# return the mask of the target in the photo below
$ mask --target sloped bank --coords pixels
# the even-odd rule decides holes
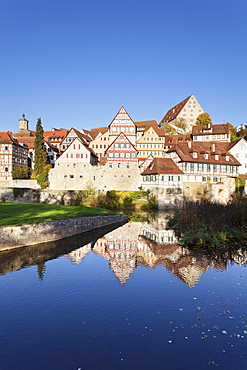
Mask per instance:
[[[40,243],[53,241],[76,235],[88,231],[94,230],[104,226],[118,224],[122,223],[123,224],[128,222],[128,215],[111,215],[109,216],[104,216],[82,217],[65,220],[60,220],[42,223],[17,226],[0,227],[1,234],[0,251],[20,247],[37,244]]]

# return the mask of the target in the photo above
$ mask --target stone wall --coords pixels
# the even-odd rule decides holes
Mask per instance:
[[[11,179],[7,180],[0,180],[0,188],[14,187],[21,188],[25,187],[26,188],[36,189],[40,189],[40,187],[36,180],[32,179],[22,179],[14,180]]]
[[[90,164],[82,163],[60,163],[50,170],[49,175],[49,188],[53,190],[64,190],[68,189],[75,190],[83,190],[88,186],[89,182],[94,188],[107,191],[108,190],[139,190],[142,181],[139,168],[137,163],[129,163],[128,168],[126,162],[119,163],[106,164],[101,166],[91,166]]]
[[[1,239],[0,250],[4,250],[41,243],[48,242],[61,239],[88,231],[100,228],[107,225],[117,224],[121,222],[124,223],[128,222],[128,216],[124,215],[113,215],[111,216],[105,216],[83,217],[42,223],[31,225],[1,227]]]

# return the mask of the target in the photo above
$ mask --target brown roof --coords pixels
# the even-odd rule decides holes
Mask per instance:
[[[168,111],[162,119],[160,123],[170,122],[171,121],[176,118],[181,111],[184,107],[188,101],[190,99],[191,95],[185,99],[181,102],[176,105],[169,110]]]
[[[174,144],[178,142],[186,142],[191,140],[191,135],[189,134],[177,134],[175,135],[165,135],[165,142],[166,146],[168,144]]]
[[[88,136],[82,133],[76,129],[74,128],[73,128],[69,131],[74,130],[77,135],[81,140],[82,141],[84,141],[84,144],[89,145],[90,141],[92,141],[92,139]]]
[[[168,158],[155,158],[151,163],[141,175],[155,174],[162,173],[176,173],[183,174],[183,173],[178,167],[172,159]]]
[[[190,142],[189,145],[186,143],[180,143],[176,144],[165,152],[168,153],[176,152],[180,158],[182,162],[194,162],[220,164],[224,164],[241,165],[235,158],[235,157],[228,152],[226,144],[229,143],[213,142]],[[204,154],[208,154],[208,159],[205,158]],[[229,157],[229,161],[225,160],[227,155]],[[216,159],[216,155],[218,155],[220,159]],[[193,153],[196,153],[196,157],[193,156]]]
[[[137,128],[141,128],[145,129],[147,127],[153,126],[157,126],[158,128],[158,124],[156,120],[150,120],[148,121],[144,121],[134,122],[137,127]]]
[[[108,131],[108,127],[101,127],[97,128],[92,128],[89,132],[89,134],[93,137],[91,138],[95,139],[99,133],[103,134],[107,132]]]
[[[208,135],[209,133],[212,134],[228,134],[229,132],[229,125],[227,122],[226,124],[206,125],[194,125],[192,128],[192,135]]]

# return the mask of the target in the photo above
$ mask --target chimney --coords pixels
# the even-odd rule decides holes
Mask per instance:
[[[213,143],[211,147],[212,152],[216,152],[215,151],[216,147],[215,149],[215,144]]]

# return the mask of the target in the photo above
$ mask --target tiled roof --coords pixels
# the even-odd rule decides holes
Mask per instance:
[[[175,135],[165,135],[165,145],[171,145],[180,142],[186,142],[191,140],[191,135],[189,134],[177,134]]]
[[[23,144],[27,145],[28,149],[34,149],[34,147],[35,137],[20,137],[18,138],[17,139],[17,140],[19,144],[23,143]],[[44,140],[46,144],[56,152],[59,152],[58,148],[45,140]]]
[[[92,128],[89,132],[89,134],[93,137],[91,138],[95,139],[99,133],[103,134],[107,132],[108,131],[108,127],[101,127],[97,128]]]
[[[18,137],[17,140],[19,143],[22,143],[28,146],[28,149],[34,149],[34,145],[35,137]]]
[[[229,124],[226,123],[226,124],[205,125],[194,125],[192,128],[192,135],[199,135],[218,134],[228,134],[229,132]]]
[[[0,132],[0,143],[7,144],[18,144],[17,140],[13,137],[11,132],[7,131],[8,132]]]
[[[176,118],[181,111],[184,107],[188,101],[190,99],[191,95],[185,99],[181,102],[176,105],[169,110],[168,111],[162,119],[160,123],[170,122],[171,121]]]
[[[183,173],[178,167],[172,159],[168,158],[155,158],[151,163],[141,175],[155,174],[162,173],[176,173],[183,174]]]
[[[176,144],[165,152],[168,153],[176,152],[180,158],[182,162],[189,162],[221,164],[241,165],[235,158],[235,157],[228,152],[226,144],[229,143],[211,142],[190,142],[189,145],[186,143],[182,143]],[[205,154],[207,154],[209,158],[205,159]],[[218,155],[220,159],[216,159],[216,155]],[[227,155],[229,157],[229,161],[226,160]]]
[[[84,144],[88,145],[90,143],[91,139],[90,137],[82,133],[74,128],[73,128],[69,131],[73,130],[74,130],[74,131],[81,140],[82,141],[84,141]]]
[[[157,126],[158,128],[158,124],[156,120],[150,120],[148,121],[144,121],[134,122],[137,127],[137,128],[141,129],[142,127],[145,131],[145,129],[150,127],[150,126],[154,127],[152,126]]]
[[[44,131],[44,137],[46,141],[58,138],[61,138],[61,142],[63,140],[70,130],[65,129],[61,130],[55,129],[56,130],[48,131]]]

